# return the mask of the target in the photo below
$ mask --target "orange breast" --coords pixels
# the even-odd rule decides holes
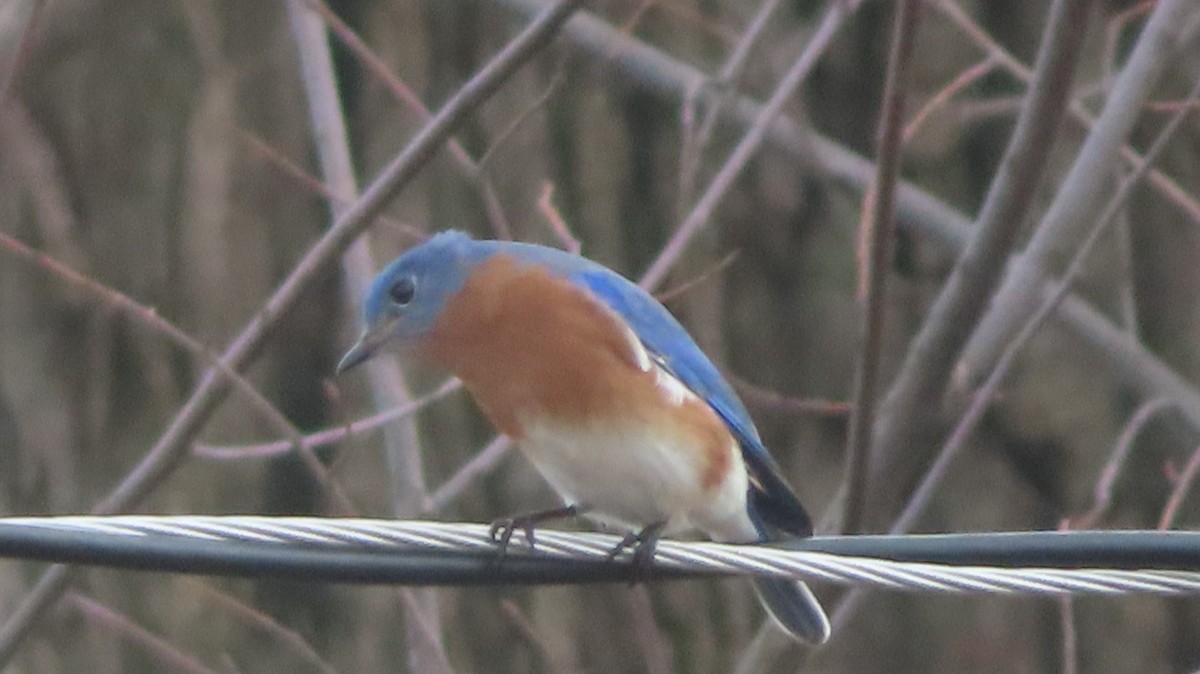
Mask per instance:
[[[695,440],[686,444],[697,462],[703,485],[714,486],[723,480],[731,465],[731,435],[710,407],[694,395],[673,395],[648,357],[633,334],[615,313],[592,298],[586,291],[534,265],[524,265],[498,254],[476,267],[459,293],[447,302],[423,351],[426,357],[458,375],[486,415],[503,432],[520,441],[525,424],[548,417],[560,424],[595,425],[608,419],[651,424],[667,424]]]

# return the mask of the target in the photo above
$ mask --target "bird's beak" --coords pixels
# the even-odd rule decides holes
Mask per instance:
[[[388,340],[396,323],[394,319],[366,329],[355,344],[345,354],[337,366],[336,373],[340,374],[368,360],[378,352]]]

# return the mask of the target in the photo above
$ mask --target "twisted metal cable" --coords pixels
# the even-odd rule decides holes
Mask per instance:
[[[612,557],[620,536],[538,529],[533,550],[519,529],[501,563],[486,525],[389,520],[246,516],[62,516],[31,518],[0,518],[0,556],[154,570],[246,576],[279,576],[320,581],[420,584],[463,584],[592,582],[741,574],[760,574],[905,591],[1022,594],[1200,593],[1200,534],[1185,532],[1044,532],[919,536],[866,536],[813,538],[777,546],[660,540],[651,569],[636,569],[626,562],[629,552]],[[1017,566],[1033,560],[1039,566]]]

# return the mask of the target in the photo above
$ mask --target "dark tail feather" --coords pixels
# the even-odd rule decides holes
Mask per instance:
[[[830,624],[820,604],[806,584],[789,579],[764,576],[757,576],[754,580],[755,587],[762,603],[777,622],[789,633],[796,638],[812,645],[821,645],[829,639],[831,632]]]

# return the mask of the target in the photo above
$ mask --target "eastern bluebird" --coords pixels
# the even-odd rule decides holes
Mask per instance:
[[[726,381],[672,315],[644,290],[611,270],[576,255],[532,244],[477,240],[454,231],[438,234],[394,260],[373,281],[363,308],[364,333],[337,366],[340,373],[386,348],[413,353],[456,374],[494,426],[512,438],[568,506],[539,515],[579,514],[630,533],[622,547],[637,542],[636,552],[651,556],[658,535],[697,530],[718,542],[749,543],[812,535],[810,518],[762,443],[749,414]],[[828,639],[831,626],[808,586],[791,580],[761,576],[753,580],[764,604],[782,626],[797,638],[819,645]],[[507,520],[505,537],[546,517]]]

